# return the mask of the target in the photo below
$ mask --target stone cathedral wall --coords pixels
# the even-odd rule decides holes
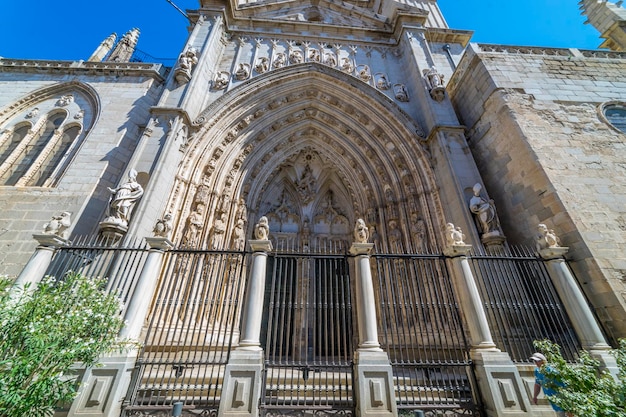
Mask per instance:
[[[626,301],[626,135],[609,126],[600,114],[603,102],[626,101],[626,55],[585,51],[472,45],[448,87],[461,119],[468,129],[468,141],[490,194],[496,200],[505,234],[511,243],[533,244],[537,223],[545,223],[560,236],[562,246],[571,247],[567,257],[582,287],[611,338],[626,337],[626,322],[624,314]]]
[[[120,64],[126,68],[111,64],[49,61],[22,61],[3,59],[0,63],[0,133],[11,120],[10,108],[21,105],[37,107],[37,92],[56,85],[67,84],[67,88],[54,94],[60,96],[78,84],[92,90],[97,109],[84,108],[86,112],[93,111],[97,113],[92,115],[94,122],[73,159],[54,187],[24,187],[0,186],[0,274],[17,276],[37,245],[32,234],[41,232],[44,225],[52,216],[64,211],[71,211],[73,221],[73,235],[84,235],[96,232],[107,205],[109,194],[106,187],[115,187],[127,170],[127,166],[148,119],[150,107],[154,105],[159,96],[163,79],[157,68],[150,64]]]

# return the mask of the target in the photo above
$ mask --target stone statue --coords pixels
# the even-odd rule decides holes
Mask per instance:
[[[136,180],[137,174],[136,170],[131,169],[128,175],[128,180],[120,185],[118,188],[113,189],[108,187],[108,189],[111,194],[109,201],[109,210],[107,219],[104,220],[107,222],[116,223],[122,226],[127,226],[134,207],[136,203],[143,194],[144,191],[141,185]]]
[[[371,73],[368,65],[359,65],[357,68],[358,77],[362,80],[366,82],[368,82],[371,78]]]
[[[355,243],[367,243],[369,239],[369,231],[363,219],[357,219],[354,229],[354,239]]]
[[[299,64],[303,62],[303,56],[301,51],[297,49],[290,52],[289,59],[290,63],[295,64]]]
[[[162,219],[158,219],[153,229],[153,233],[155,237],[169,238],[169,235],[172,229],[171,221],[172,217],[171,213],[166,213]]]
[[[351,59],[347,57],[343,57],[342,59],[341,57],[341,70],[347,73],[352,73],[354,70],[354,66],[352,63]]]
[[[402,102],[408,102],[409,100],[408,91],[407,93],[406,87],[402,84],[394,84],[394,92],[396,99],[397,99]]]
[[[432,66],[432,68],[423,70],[423,74],[429,89],[430,94],[433,99],[440,102],[445,98],[445,89],[443,85],[443,81],[444,77],[442,73],[441,75],[436,68]]]
[[[226,229],[226,225],[224,219],[224,213],[219,213],[214,223],[211,236],[211,243],[210,248],[213,250],[221,249]]]
[[[267,72],[269,69],[269,59],[266,57],[262,57],[258,59],[256,64],[255,67],[256,72],[260,74]]]
[[[380,74],[377,74],[376,87],[381,90],[388,90],[390,86],[390,84],[388,80],[386,75],[382,73],[378,73]]]
[[[230,77],[230,73],[226,71],[219,71],[216,75],[215,79],[213,84],[215,89],[223,89],[227,87],[229,82]]]
[[[268,220],[266,216],[262,216],[259,220],[259,221],[255,226],[254,232],[255,236],[255,239],[260,240],[268,240],[269,236],[269,224]]]
[[[539,224],[537,228],[539,232],[536,239],[536,245],[538,250],[560,247],[560,240],[552,229],[548,229],[545,224]]]
[[[250,77],[250,65],[246,63],[239,63],[237,69],[235,73],[235,78],[240,81],[245,80]]]
[[[43,234],[50,235],[54,235],[66,240],[68,239],[69,235],[69,229],[71,225],[71,213],[66,211],[58,215],[52,216],[51,220],[43,225]]]
[[[456,246],[465,245],[464,241],[465,237],[460,227],[455,227],[453,223],[447,223],[445,237],[446,235],[446,242],[448,246]]]
[[[281,68],[285,66],[287,62],[286,61],[285,54],[283,53],[277,53],[275,59],[273,63],[273,67],[277,69],[277,68]]]
[[[245,238],[244,221],[240,218],[237,222],[233,231],[232,240],[232,249],[236,251],[243,251],[245,247]]]
[[[191,246],[197,243],[199,234],[203,227],[204,204],[198,204],[195,210],[189,215],[187,229],[184,238],[184,242],[187,246]]]
[[[469,202],[469,209],[475,216],[477,227],[483,236],[490,234],[499,234],[499,227],[497,219],[495,206],[493,200],[487,200],[480,195],[482,188],[482,186],[478,183],[474,185],[473,190],[474,195]]]
[[[180,54],[175,71],[175,78],[179,84],[183,84],[187,82],[191,79],[191,74],[194,66],[198,63],[197,52],[195,48],[191,47],[184,52]]]

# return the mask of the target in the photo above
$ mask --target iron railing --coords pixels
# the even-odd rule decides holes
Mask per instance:
[[[506,254],[499,255],[479,254],[471,254],[470,263],[474,274],[495,343],[502,350],[507,352],[515,362],[529,362],[530,355],[536,350],[533,345],[534,340],[549,339],[560,346],[564,358],[571,361],[576,359],[581,346],[570,321],[552,283],[544,261],[529,248],[521,247],[508,248]]]

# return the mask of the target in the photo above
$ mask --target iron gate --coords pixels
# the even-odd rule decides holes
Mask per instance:
[[[388,353],[392,366],[399,415],[413,415],[413,410],[423,410],[428,415],[478,415],[480,408],[472,364],[469,358],[469,347],[466,340],[450,275],[447,269],[445,259],[440,255],[374,254],[373,274],[379,303],[379,331],[381,347]]]
[[[351,292],[347,257],[342,255],[299,253],[276,253],[269,256],[266,284],[264,325],[262,337],[266,358],[261,400],[261,413],[266,416],[285,415],[304,410],[315,411],[315,415],[354,415],[352,360],[354,348]]]

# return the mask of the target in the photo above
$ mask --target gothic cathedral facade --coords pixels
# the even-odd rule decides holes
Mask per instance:
[[[76,369],[81,388],[74,403],[58,411],[58,416],[396,416],[400,415],[547,416],[552,412],[546,399],[532,405],[532,341],[547,338],[557,342],[570,359],[580,347],[591,351],[610,368],[615,365],[607,351],[626,335],[626,12],[619,2],[581,0],[580,7],[605,40],[598,51],[470,43],[472,32],[449,28],[436,0],[259,1],[201,0],[198,9],[190,12],[190,34],[175,64],[169,66],[132,59],[140,31],[133,29],[120,39],[107,38],[86,62],[0,59],[0,273],[15,277],[17,286],[71,270],[108,277],[110,289],[122,294],[127,325],[123,335],[141,341],[142,349],[104,358],[102,368]]]

